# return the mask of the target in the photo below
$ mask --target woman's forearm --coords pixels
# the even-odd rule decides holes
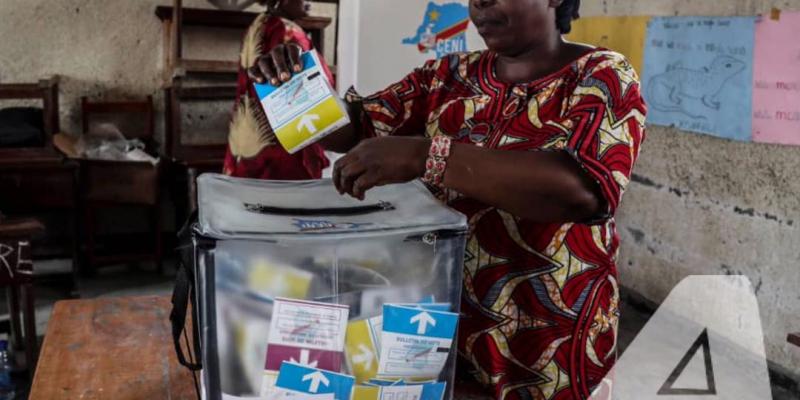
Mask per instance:
[[[508,151],[492,150],[470,145],[454,143],[448,160],[444,183],[445,187],[456,191],[466,196],[497,207],[519,217],[538,222],[582,222],[597,216],[605,206],[598,187],[568,154],[561,152],[529,151]]]

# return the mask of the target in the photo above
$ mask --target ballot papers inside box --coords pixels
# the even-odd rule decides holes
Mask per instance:
[[[281,145],[292,154],[317,141],[350,122],[346,107],[331,85],[315,51],[310,51],[302,55],[303,70],[295,74],[290,81],[278,86],[268,84],[255,84],[255,89],[272,129]]]
[[[455,357],[454,341],[459,301],[467,224],[464,216],[440,204],[420,182],[381,187],[368,192],[364,202],[341,196],[330,181],[282,182],[240,179],[210,174],[198,178],[199,221],[194,227],[195,262],[194,269],[202,364],[202,391],[205,399],[240,398],[332,398],[322,391],[333,377],[351,383],[349,391],[381,382],[413,384],[438,383],[449,392],[452,387]],[[300,371],[297,366],[315,370],[304,374],[290,387],[280,370]],[[424,370],[424,374],[396,367],[395,362],[408,358]],[[386,399],[395,391],[418,393],[421,387],[383,390]],[[394,358],[382,360],[383,352]],[[421,346],[406,346],[412,340]],[[300,396],[297,387],[307,391]]]

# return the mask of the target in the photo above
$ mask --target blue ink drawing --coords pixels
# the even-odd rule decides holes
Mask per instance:
[[[684,130],[704,133],[724,138],[749,141],[752,136],[752,98],[753,54],[755,27],[755,17],[660,17],[651,19],[648,25],[642,80],[643,93],[648,106],[648,123],[676,127]]]

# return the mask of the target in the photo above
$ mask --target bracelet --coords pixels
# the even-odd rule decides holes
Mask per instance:
[[[447,164],[447,160],[450,154],[452,142],[451,137],[444,135],[437,135],[432,140],[425,166],[426,168],[422,181],[430,185],[438,187],[442,185]]]

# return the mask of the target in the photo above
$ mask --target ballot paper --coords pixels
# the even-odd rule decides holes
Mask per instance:
[[[270,84],[255,84],[255,89],[272,129],[281,145],[290,153],[294,153],[319,140],[339,128],[348,124],[350,120],[344,104],[330,84],[315,51],[310,51],[302,54],[303,71],[295,74],[290,81],[277,87]]]
[[[334,394],[323,394],[315,395],[285,390],[281,391],[276,391],[272,394],[264,398],[267,400],[335,400]]]
[[[276,298],[274,305],[267,349],[264,378],[262,384],[262,393],[267,393],[274,386],[275,378],[274,372],[280,369],[284,361],[321,368],[331,371],[340,371],[342,365],[345,337],[349,310],[347,306],[281,298]]]
[[[314,395],[333,394],[335,400],[350,400],[352,391],[355,384],[355,379],[351,376],[346,375],[289,362],[284,362],[281,366],[276,385],[278,391],[290,391]]]
[[[355,376],[357,383],[362,383],[371,379],[377,376],[379,360],[380,342],[383,320],[382,316],[378,316],[372,318],[353,321],[348,324],[345,347],[350,372]]]
[[[446,389],[446,383],[442,382],[434,382],[432,383],[408,385],[404,384],[378,386],[362,385],[354,387],[354,399],[363,400],[442,400]]]
[[[455,313],[389,304],[384,306],[380,356],[378,375],[382,377],[437,377],[446,363],[455,334],[459,315]]]

